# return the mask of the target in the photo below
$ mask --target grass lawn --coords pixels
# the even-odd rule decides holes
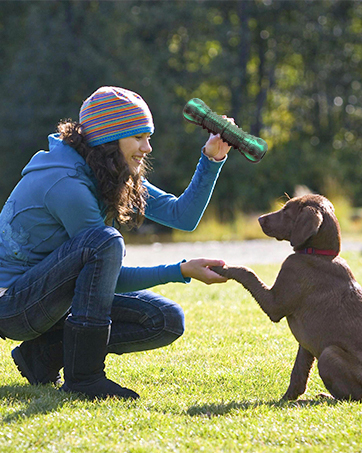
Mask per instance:
[[[158,350],[122,356],[108,355],[107,360],[107,376],[141,393],[141,399],[135,403],[109,399],[104,401],[89,402],[84,398],[62,394],[52,386],[32,387],[18,373],[10,357],[10,352],[17,342],[1,340],[0,435],[0,453],[33,452],[130,452],[134,453],[175,452],[362,452],[362,405],[358,403],[328,401],[316,398],[317,392],[326,391],[314,367],[307,392],[298,402],[284,403],[278,402],[289,384],[289,377],[297,350],[297,345],[284,320],[277,324],[272,324],[248,293],[237,282],[208,286],[193,281],[190,285],[172,284],[156,288],[159,292],[177,301],[184,307],[187,323],[186,334],[171,346]],[[259,275],[270,285],[279,270],[278,266],[253,266]],[[362,257],[356,253],[345,254],[358,280],[362,283]]]

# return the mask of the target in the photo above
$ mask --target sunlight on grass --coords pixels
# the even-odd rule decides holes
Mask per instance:
[[[248,293],[235,282],[219,285],[206,286],[195,281],[188,285],[172,284],[156,288],[156,291],[180,303],[185,309],[187,327],[184,336],[169,347],[158,350],[121,356],[109,355],[106,362],[107,376],[141,393],[140,402],[128,402],[110,400],[91,402],[75,395],[62,394],[52,386],[32,387],[18,374],[10,356],[11,349],[16,342],[2,340],[0,403],[1,426],[0,449],[1,453],[32,452],[129,452],[133,453],[174,452],[341,452],[360,451],[362,414],[361,405],[357,403],[327,401],[316,398],[317,392],[326,391],[314,366],[307,391],[298,402],[280,403],[279,399],[286,390],[297,349],[297,345],[284,319],[278,324],[272,324]],[[278,265],[268,266],[254,266],[255,270],[266,283],[272,284],[279,269]],[[362,282],[362,257],[356,253],[349,253],[346,257],[358,279]]]

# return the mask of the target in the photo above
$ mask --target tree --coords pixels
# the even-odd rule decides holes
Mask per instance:
[[[292,195],[296,185],[303,184],[328,196],[332,184],[343,189],[357,205],[362,194],[361,177],[362,139],[360,135],[362,85],[360,75],[362,52],[362,3],[337,0],[277,1],[273,0],[235,1],[138,1],[116,2],[66,0],[42,2],[0,2],[0,56],[2,63],[0,71],[0,135],[0,152],[2,157],[0,197],[3,201],[19,178],[21,169],[38,149],[47,147],[46,136],[54,130],[59,119],[66,117],[77,119],[80,105],[87,96],[101,85],[122,86],[140,93],[151,107],[157,129],[152,140],[154,151],[154,172],[150,174],[151,181],[176,194],[183,190],[194,170],[200,148],[208,138],[206,133],[182,119],[182,108],[189,99],[199,96],[215,111],[234,117],[238,126],[268,141],[269,151],[259,165],[252,164],[233,151],[223,169],[212,203],[224,219],[238,210],[266,210],[271,202],[286,192]]]

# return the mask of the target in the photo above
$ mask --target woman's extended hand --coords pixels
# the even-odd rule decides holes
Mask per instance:
[[[219,283],[223,283],[227,281],[227,278],[221,276],[210,269],[211,266],[224,266],[225,262],[221,260],[201,258],[196,259],[192,259],[188,261],[181,263],[181,272],[184,277],[189,278],[193,278],[207,284]]]
[[[214,159],[218,161],[223,160],[230,150],[232,148],[220,138],[220,134],[215,135],[211,133],[209,138],[205,145],[204,152],[207,156]],[[233,124],[235,124],[234,119],[228,118],[223,114],[223,118],[225,118]]]

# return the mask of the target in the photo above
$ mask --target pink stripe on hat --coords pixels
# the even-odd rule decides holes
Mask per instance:
[[[145,101],[138,94],[123,88],[113,87],[101,87],[85,100],[80,109],[79,120],[82,126],[82,131],[90,146],[94,146],[122,138],[143,133],[154,133],[154,127],[152,115]]]

